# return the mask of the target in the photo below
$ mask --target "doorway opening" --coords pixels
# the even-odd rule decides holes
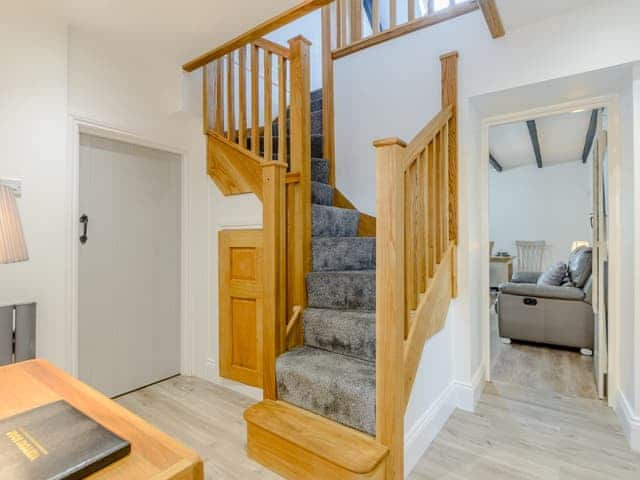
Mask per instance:
[[[489,270],[490,300],[490,373],[492,380],[589,399],[605,399],[608,368],[607,348],[608,226],[608,174],[607,135],[608,113],[606,108],[580,109],[496,125],[489,128],[489,206],[490,266]]]

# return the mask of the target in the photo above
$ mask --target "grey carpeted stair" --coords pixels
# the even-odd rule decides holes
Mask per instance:
[[[311,175],[312,181],[317,182],[328,184],[329,182],[329,163],[327,160],[319,158],[312,158],[312,162]]]
[[[358,211],[329,206],[319,205],[312,205],[312,235],[315,237],[347,237],[356,236],[358,232],[359,220],[359,215]]]
[[[310,307],[320,308],[362,310],[375,311],[375,270],[365,271],[319,272],[310,272],[307,276],[308,303]]]
[[[276,363],[278,395],[280,399],[302,408],[309,410],[335,421],[373,435],[375,431],[375,367],[372,363],[310,347],[302,347],[288,352],[280,356]]]
[[[329,161],[322,159],[322,90],[312,93],[312,133],[311,137],[312,217],[312,247],[313,269],[307,276],[308,308],[303,312],[304,346],[281,355],[276,362],[278,398],[371,435],[375,435],[375,267],[376,247],[375,238],[358,237],[359,211],[333,207],[334,188],[329,185]]]
[[[312,182],[312,203],[318,205],[333,206],[333,199],[334,189],[329,185],[324,183],[316,182]]]
[[[303,314],[304,326],[304,335],[305,345],[365,360],[375,361],[375,313],[359,311],[339,311],[327,309],[321,309],[307,308]]]
[[[312,240],[313,271],[340,271],[363,270],[375,270],[375,262],[376,248],[375,237],[317,237]]]

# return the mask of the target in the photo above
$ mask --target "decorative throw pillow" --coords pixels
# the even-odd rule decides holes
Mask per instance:
[[[556,286],[560,286],[565,278],[567,271],[567,266],[562,262],[558,262],[553,265],[539,277],[537,284],[540,285]]]
[[[570,278],[577,288],[583,288],[592,273],[592,249],[588,247],[581,247],[570,253],[568,267]]]

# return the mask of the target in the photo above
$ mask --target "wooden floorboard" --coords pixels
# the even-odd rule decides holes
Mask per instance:
[[[554,480],[575,479],[640,479],[640,455],[630,451],[615,415],[603,402],[505,383],[494,382],[487,384],[475,414],[456,410],[410,476],[411,480],[451,479],[455,480],[516,479]],[[233,480],[276,479],[281,478],[247,458],[245,451],[246,437],[242,413],[254,400],[212,383],[189,377],[178,377],[121,397],[118,402],[153,424],[196,450],[205,461],[206,479],[229,479]]]

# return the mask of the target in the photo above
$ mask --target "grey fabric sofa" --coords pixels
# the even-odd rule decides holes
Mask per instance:
[[[553,286],[537,283],[541,273],[533,272],[522,272],[514,274],[511,282],[501,285],[499,289],[497,308],[499,320],[499,335],[504,339],[512,339],[584,349],[586,353],[593,348],[594,336],[594,316],[591,303],[591,252],[589,248],[571,253],[568,265],[569,278],[564,286]]]

